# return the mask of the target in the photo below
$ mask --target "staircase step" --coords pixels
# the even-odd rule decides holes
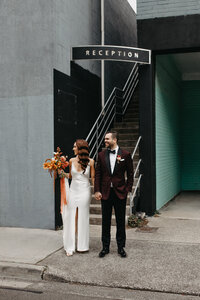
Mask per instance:
[[[129,106],[136,104],[139,104],[139,95],[136,94],[138,93],[134,93],[133,97],[129,104]]]
[[[139,117],[139,112],[135,111],[131,112],[132,111],[128,111],[125,113],[125,117]]]
[[[94,195],[92,195],[92,197],[90,207],[92,205],[96,205],[101,206],[101,201],[95,199]],[[136,185],[138,179],[135,179],[134,181],[133,190],[133,192]],[[127,205],[131,204],[130,203],[130,200],[128,196],[127,201]]]
[[[139,129],[139,122],[135,121],[136,122],[119,122],[114,124],[115,128],[112,130],[116,129],[117,131],[117,128],[122,128],[127,127],[135,129]]]
[[[132,128],[127,126],[128,127],[120,128],[116,128],[116,130],[119,134],[122,133],[120,134],[125,133],[134,133],[135,131],[136,130]],[[113,131],[115,129],[113,126]]]
[[[90,204],[90,214],[99,214],[97,215],[101,214],[101,205],[99,204]]]
[[[131,133],[126,134],[128,133],[119,133],[119,140],[121,141],[124,140],[122,141],[127,140],[131,140],[129,139],[134,140],[138,137],[138,133],[136,130],[134,133],[134,131]]]
[[[92,194],[91,203],[92,204],[96,204],[97,205],[101,204],[101,201],[100,200],[96,200],[94,196],[94,194]]]
[[[127,108],[126,113],[125,111],[125,115],[127,113],[139,113],[139,107],[132,106],[134,107]]]
[[[90,215],[90,224],[93,225],[101,225],[102,223],[102,219],[101,215],[91,214]],[[112,214],[111,225],[113,226],[117,225],[116,224],[115,216],[113,215]]]
[[[139,109],[139,102],[132,102],[134,103],[130,103],[127,109],[127,111],[131,109],[136,109],[134,108]]]
[[[134,147],[124,147],[120,146],[121,148],[131,153],[132,154],[134,150]]]
[[[135,125],[139,125],[139,118],[135,118],[125,119],[124,117],[123,122],[124,123],[128,124],[127,125],[127,127],[131,127],[130,123],[131,125],[134,121],[135,123]]]
[[[125,112],[125,114],[131,112],[139,112],[139,105],[133,105],[129,107],[128,107]]]
[[[129,140],[121,140],[120,139],[119,144],[122,148],[125,147],[133,147],[134,149],[134,146],[137,140],[137,136],[135,139]]]
[[[90,215],[90,225],[100,225],[102,224],[102,220],[101,215],[92,215],[94,214]],[[111,224],[111,226],[116,226],[116,222],[115,217],[116,216],[112,215]],[[126,217],[126,223],[127,225],[128,217],[129,213]]]
[[[126,116],[123,118],[123,122],[128,122],[131,121],[129,122],[138,121],[139,123],[139,117],[137,116]]]
[[[97,215],[95,214],[100,215],[101,215],[102,211],[101,210],[101,205],[99,204],[91,204],[90,207],[90,214]],[[127,204],[126,210],[126,214],[128,214],[130,209],[128,205]],[[114,213],[114,208],[112,211],[112,216]]]

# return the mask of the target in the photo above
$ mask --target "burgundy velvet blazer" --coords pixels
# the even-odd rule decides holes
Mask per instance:
[[[95,174],[95,179],[94,192],[101,192],[102,196],[102,200],[108,200],[110,193],[111,183],[112,183],[114,190],[116,194],[119,199],[124,199],[127,197],[127,193],[132,191],[133,179],[133,162],[131,158],[131,154],[127,151],[120,148],[119,147],[117,155],[121,155],[121,161],[116,160],[114,170],[112,175],[111,170],[110,164],[109,153],[107,149],[99,153],[98,158]],[[127,172],[127,179],[125,179],[125,172]]]

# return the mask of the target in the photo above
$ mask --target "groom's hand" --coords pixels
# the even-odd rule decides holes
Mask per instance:
[[[99,192],[96,192],[95,195],[95,199],[97,200],[101,200],[102,196],[103,195]]]

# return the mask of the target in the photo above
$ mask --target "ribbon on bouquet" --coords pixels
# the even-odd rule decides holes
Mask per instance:
[[[60,178],[60,191],[61,195],[60,210],[62,214],[62,212],[63,206],[66,205],[67,205],[66,194],[65,179],[66,178]]]

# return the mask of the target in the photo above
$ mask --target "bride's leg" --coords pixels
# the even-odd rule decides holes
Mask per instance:
[[[77,235],[78,229],[78,206],[76,209],[75,222],[75,231]]]
[[[67,254],[72,255],[75,250],[75,219],[76,209],[75,205],[72,204],[74,203],[71,203],[67,205],[66,214],[65,220],[63,224],[63,236],[64,248]]]
[[[82,252],[88,251],[89,249],[89,205],[88,200],[85,204],[83,203],[80,204],[78,210],[78,232],[77,247],[77,251]]]

